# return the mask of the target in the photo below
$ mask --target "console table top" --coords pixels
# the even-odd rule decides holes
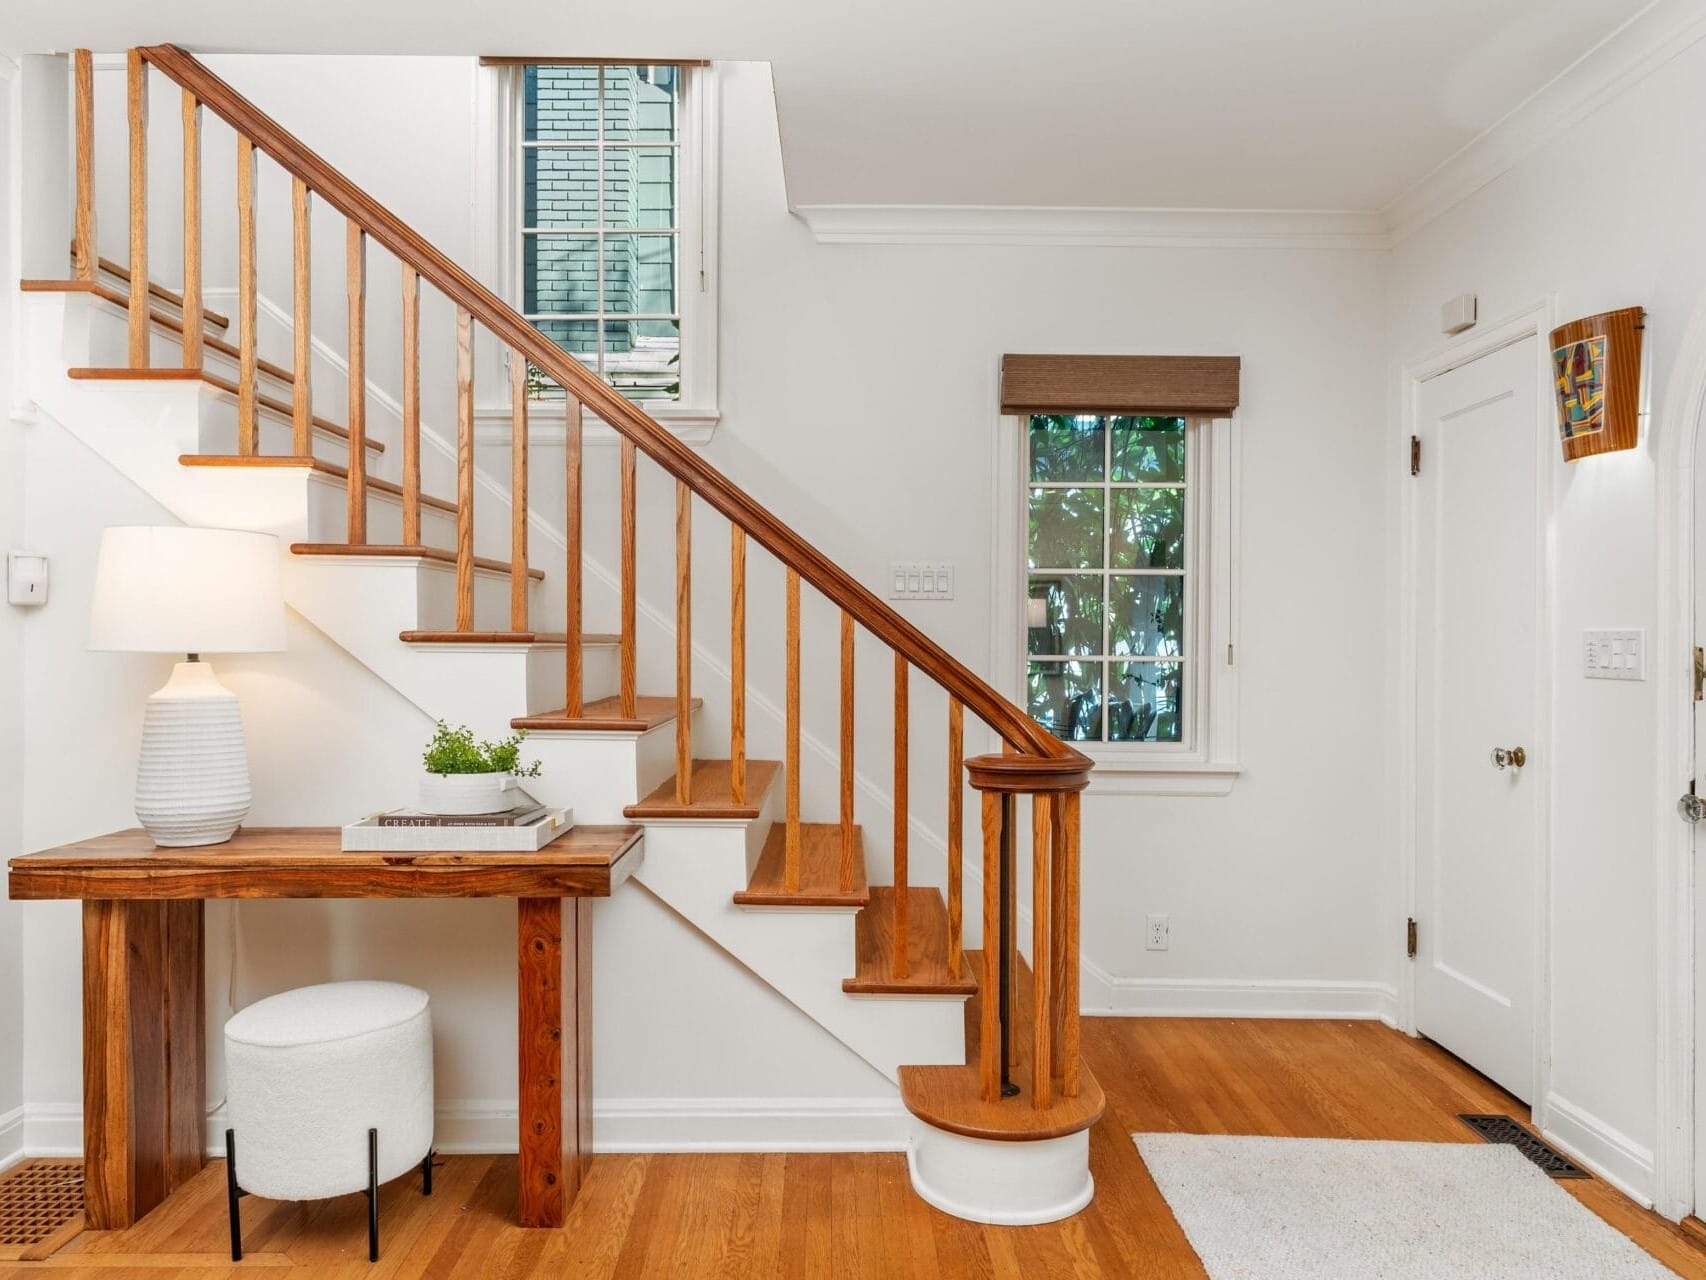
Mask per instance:
[[[10,863],[9,894],[14,899],[121,899],[502,897],[507,898],[607,896],[640,862],[642,827],[621,825],[579,825],[536,852],[345,852],[339,827],[245,827],[224,844],[186,848],[159,848],[143,829],[130,829],[14,858]]]

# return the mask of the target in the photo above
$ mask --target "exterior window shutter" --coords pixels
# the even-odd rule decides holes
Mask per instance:
[[[1004,414],[1079,412],[1217,417],[1230,417],[1240,401],[1240,356],[1069,355],[1006,354],[1002,363],[1001,408]]]

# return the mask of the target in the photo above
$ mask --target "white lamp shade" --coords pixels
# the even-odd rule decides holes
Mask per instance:
[[[279,539],[268,533],[188,527],[124,526],[104,529],[95,576],[89,642],[91,650],[188,653],[237,653],[282,651],[285,646]]]

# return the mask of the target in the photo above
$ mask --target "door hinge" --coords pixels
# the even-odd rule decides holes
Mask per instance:
[[[1410,443],[1410,475],[1415,476],[1419,475],[1421,464],[1422,443],[1418,435],[1412,435]]]
[[[1702,701],[1706,694],[1706,668],[1706,649],[1696,645],[1693,649],[1693,695],[1696,702]]]
[[[1410,917],[1406,923],[1406,954],[1408,958],[1413,959],[1417,956],[1417,935],[1418,931],[1416,918]]]

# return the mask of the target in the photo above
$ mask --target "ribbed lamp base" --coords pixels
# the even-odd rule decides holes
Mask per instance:
[[[182,847],[216,844],[229,840],[249,811],[252,794],[237,696],[220,685],[207,662],[188,661],[175,664],[170,681],[147,699],[134,805],[138,819],[159,846]]]

